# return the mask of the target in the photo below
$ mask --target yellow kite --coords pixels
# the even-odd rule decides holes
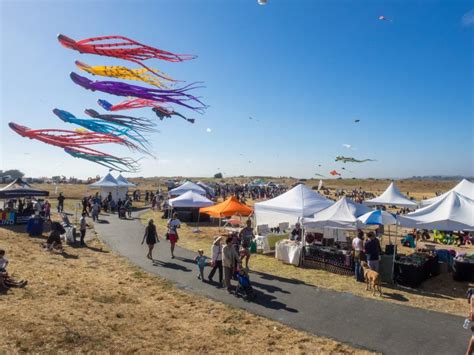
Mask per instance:
[[[79,61],[74,62],[80,70],[81,69],[89,73],[94,75],[132,80],[142,81],[157,87],[164,88],[168,87],[158,78],[154,75],[146,74],[150,71],[144,68],[134,69],[130,69],[126,67],[122,66],[91,66],[86,64]],[[168,81],[175,82],[175,80],[169,77],[165,74],[157,70],[152,69],[154,73],[155,73],[161,78]]]

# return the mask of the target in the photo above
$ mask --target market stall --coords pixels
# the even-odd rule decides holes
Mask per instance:
[[[438,196],[428,199],[420,201],[420,205],[423,207],[430,205],[436,202],[445,197],[448,193],[453,191],[457,193],[466,197],[474,200],[474,183],[471,182],[466,179],[463,179],[462,181],[458,183],[455,187],[448,191]]]
[[[33,204],[31,200],[33,198],[50,196],[48,191],[36,189],[24,181],[20,178],[17,179],[0,190],[0,199],[3,200],[3,206],[0,210],[0,225],[26,224],[30,218],[34,213]],[[26,199],[30,200],[30,203],[26,203],[24,209],[19,209],[18,199]]]
[[[411,200],[402,194],[393,181],[384,192],[379,196],[373,199],[367,200],[363,203],[370,206],[398,206],[402,207],[413,208],[417,207],[417,202]]]
[[[174,211],[178,213],[178,217],[181,221],[186,222],[197,222],[202,221],[204,222],[209,220],[209,216],[206,214],[204,214],[204,218],[201,218],[199,208],[212,206],[214,202],[201,195],[190,190],[187,192],[173,199],[169,199],[169,205]]]
[[[353,273],[354,263],[352,256],[350,244],[347,243],[347,231],[355,231],[359,228],[368,227],[357,218],[371,211],[369,207],[356,203],[345,196],[331,206],[317,213],[311,218],[303,218],[303,225],[307,232],[315,232],[319,229],[323,231],[323,237],[320,243],[315,240],[308,241],[304,248],[303,259],[304,266],[321,269],[340,274],[348,275]],[[331,234],[336,237],[328,238]],[[333,229],[333,233],[328,232]]]
[[[93,189],[99,189],[99,194],[102,200],[106,199],[110,193],[114,201],[118,201],[119,197],[119,185],[116,179],[109,173],[104,176],[98,181],[87,186]]]
[[[285,222],[293,225],[304,217],[310,217],[315,213],[332,205],[333,201],[327,199],[303,184],[299,184],[290,190],[272,199],[255,204],[255,216],[257,226],[262,225],[267,225],[270,227],[277,227],[280,223]]]
[[[189,191],[202,195],[206,195],[207,194],[206,190],[202,187],[190,181],[186,181],[186,182],[179,186],[175,188],[170,190],[168,193],[170,197],[174,197],[179,196]]]
[[[408,255],[397,255],[395,260],[394,275],[394,279],[396,283],[407,287],[416,288],[423,282],[429,278],[439,274],[438,257],[436,253],[432,252],[418,252]]]
[[[235,196],[231,196],[226,200],[218,204],[208,207],[200,208],[198,212],[209,215],[211,217],[219,219],[219,225],[220,225],[222,218],[229,218],[235,215],[242,216],[250,216],[253,212],[252,208],[238,201],[238,200]]]
[[[454,257],[453,270],[453,279],[457,281],[474,282],[474,254],[462,254]]]
[[[312,244],[304,247],[304,266],[313,268],[320,269],[334,273],[345,275],[354,275],[354,261],[350,250],[345,250],[327,246],[321,246]]]

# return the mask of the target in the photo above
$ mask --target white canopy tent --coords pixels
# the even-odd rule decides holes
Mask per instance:
[[[401,226],[405,227],[425,229],[435,229],[444,231],[463,230],[474,231],[474,200],[464,196],[454,191],[450,191],[432,204],[417,210],[404,216],[399,216],[398,219]]]
[[[190,181],[187,181],[178,187],[173,189],[169,191],[169,195],[172,196],[179,196],[185,193],[185,192],[192,191],[198,194],[202,195],[206,195],[206,190],[200,186]]]
[[[454,191],[470,199],[474,199],[474,183],[471,182],[466,179],[463,179],[462,181],[458,183],[455,187],[450,190],[439,196],[434,197],[430,199],[420,201],[420,205],[424,207],[424,206],[428,206],[436,202],[441,199],[449,193],[449,192]]]
[[[286,222],[293,224],[303,217],[308,217],[319,211],[332,205],[334,202],[322,196],[303,184],[299,184],[290,190],[270,200],[257,203],[254,206],[256,221],[257,225],[262,225],[266,224],[270,227],[275,227],[282,223]]]
[[[393,182],[392,182],[384,192],[379,196],[373,199],[368,200],[364,201],[364,204],[369,205],[389,205],[389,206],[393,205],[403,207],[413,208],[418,205],[416,202],[409,199],[403,195]]]
[[[209,195],[214,196],[215,196],[215,192],[214,188],[211,187],[203,182],[199,181],[196,184],[204,189]]]
[[[314,214],[313,218],[304,218],[303,221],[304,228],[333,228],[354,230],[366,226],[357,219],[357,218],[366,213],[372,210],[366,206],[355,202],[345,197],[345,196],[331,206]]]
[[[199,194],[192,191],[189,191],[175,198],[169,200],[170,207],[180,207],[197,208],[206,207],[214,205],[214,202]]]
[[[109,172],[108,174],[104,176],[98,181],[89,185],[90,188],[100,188],[99,193],[101,197],[102,200],[106,198],[111,193],[113,199],[116,201],[118,200],[118,188],[119,186],[117,181]]]
[[[124,200],[128,192],[129,187],[135,187],[136,185],[130,182],[124,177],[120,174],[116,179],[118,185],[117,190],[117,195],[120,199]]]

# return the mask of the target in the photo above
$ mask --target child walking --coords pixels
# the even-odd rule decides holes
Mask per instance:
[[[206,265],[207,261],[207,257],[203,254],[203,250],[199,248],[198,252],[198,256],[196,256],[195,261],[196,262],[198,267],[199,273],[197,276],[197,278],[201,280],[203,282],[205,281],[204,276],[204,269]]]

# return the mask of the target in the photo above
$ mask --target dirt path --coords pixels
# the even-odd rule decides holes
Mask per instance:
[[[105,216],[102,223],[96,223],[95,228],[100,236],[111,248],[130,259],[134,263],[142,268],[172,281],[180,288],[226,303],[281,322],[296,328],[360,347],[389,354],[411,353],[430,354],[464,353],[470,334],[461,327],[464,318],[362,298],[348,293],[341,293],[323,289],[267,274],[254,272],[250,274],[253,286],[259,295],[254,302],[249,303],[209,284],[196,279],[196,267],[193,261],[195,253],[178,247],[176,251],[177,259],[170,259],[169,245],[165,240],[158,244],[154,252],[155,262],[146,259],[146,246],[140,245],[144,228],[137,217],[135,220],[120,220],[113,216]]]

